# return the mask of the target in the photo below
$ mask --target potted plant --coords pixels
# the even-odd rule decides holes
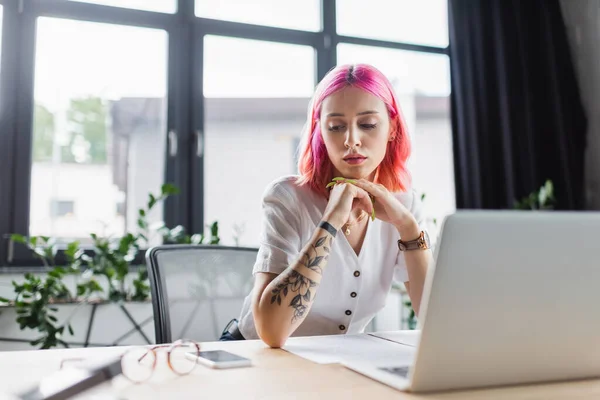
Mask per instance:
[[[57,241],[53,238],[40,236],[30,237],[11,235],[10,240],[26,246],[41,260],[48,271],[45,275],[26,273],[22,282],[13,281],[14,299],[0,298],[0,302],[14,309],[18,326],[21,331],[37,332],[37,336],[28,343],[34,346],[44,349],[60,346],[70,346],[65,339],[66,334],[76,335],[72,322],[86,305],[91,307],[87,333],[77,333],[84,346],[88,345],[96,311],[99,306],[113,306],[135,327],[129,333],[139,333],[148,344],[152,341],[144,332],[141,325],[152,320],[151,315],[139,323],[125,306],[137,302],[148,302],[150,293],[146,268],[139,268],[136,277],[131,281],[132,262],[142,247],[147,247],[151,234],[155,233],[161,235],[164,243],[203,243],[205,234],[188,235],[182,225],[169,230],[162,222],[151,227],[146,217],[151,210],[167,198],[179,192],[174,185],[164,184],[159,195],[149,194],[146,207],[138,210],[137,224],[139,231],[135,233],[127,233],[121,238],[102,237],[91,233],[93,249],[92,253],[84,251],[78,240],[68,243],[64,252],[66,260],[65,265],[57,265],[56,256],[58,249]],[[219,244],[218,223],[214,222],[210,227],[210,244]],[[151,308],[146,305],[142,309],[151,314]],[[70,286],[67,281],[75,282]]]

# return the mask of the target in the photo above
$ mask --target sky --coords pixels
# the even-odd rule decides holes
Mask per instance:
[[[38,21],[36,60],[35,98],[53,111],[64,110],[70,98],[91,94],[112,100],[128,96],[143,97],[165,97],[167,90],[167,72],[168,34],[161,30],[40,17]],[[312,47],[208,36],[205,40],[204,94],[208,97],[309,97],[314,87],[315,54]],[[447,13],[445,0],[370,0],[368,7],[363,0],[338,0],[338,32],[355,36],[368,31],[370,37],[389,40],[401,40],[439,46],[447,46]],[[444,56],[342,44],[338,48],[338,63],[367,62],[380,68],[396,85],[397,90],[409,93],[417,91],[427,95],[448,95],[450,90],[448,58]],[[319,29],[319,0],[208,0],[196,3],[196,13],[200,16],[314,31]],[[159,12],[175,12],[176,0],[85,0],[91,3],[128,6]]]

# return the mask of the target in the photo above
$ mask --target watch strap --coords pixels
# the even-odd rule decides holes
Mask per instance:
[[[326,221],[322,221],[319,225],[320,228],[325,230],[330,233],[333,237],[334,238],[336,237],[337,231],[330,223]]]
[[[424,231],[421,231],[419,235],[416,239],[408,241],[403,241],[402,239],[398,240],[398,246],[400,251],[421,250],[426,250],[430,248],[428,237]]]

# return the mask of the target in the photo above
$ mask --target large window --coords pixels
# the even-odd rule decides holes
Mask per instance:
[[[0,133],[0,155],[2,162],[0,196],[0,265],[32,266],[36,259],[23,248],[8,252],[8,233],[51,236],[63,240],[78,239],[86,243],[91,232],[114,237],[137,230],[138,209],[147,204],[148,192],[156,193],[165,182],[178,186],[180,194],[154,209],[149,222],[162,221],[170,228],[182,224],[191,233],[200,233],[209,224],[218,220],[221,244],[258,246],[261,215],[260,202],[266,186],[276,178],[297,173],[297,150],[307,114],[308,103],[317,82],[336,64],[353,62],[370,63],[381,69],[394,83],[415,145],[410,165],[416,189],[427,196],[425,202],[433,218],[440,219],[455,209],[449,110],[449,72],[446,0],[375,0],[368,2],[353,0],[252,1],[232,0],[26,0],[19,2],[0,0],[0,39],[4,36],[0,74],[2,106]]]
[[[257,246],[261,223],[260,209],[262,194],[267,185],[276,178],[296,173],[295,147],[306,117],[307,101],[314,87],[314,52],[311,47],[208,36],[205,40],[205,60],[204,85],[206,125],[205,189],[205,217],[208,223],[216,219],[220,224],[223,243]]]
[[[449,58],[445,55],[343,44],[338,45],[338,59],[340,63],[351,63],[368,62],[382,71],[391,80],[399,100],[412,142],[412,154],[409,164],[413,180],[413,187],[421,195],[425,194],[424,205],[431,220],[430,229],[434,229],[437,221],[455,210],[454,175],[449,93],[450,93]]]
[[[293,29],[313,31],[317,31],[321,29],[320,16],[320,0],[256,0],[252,1],[244,0],[200,0],[195,3],[195,11],[197,16],[214,19]]]
[[[135,229],[138,208],[146,204],[148,191],[157,192],[164,180],[167,37],[165,31],[50,18],[39,18],[37,34],[30,208],[30,234],[72,239],[87,239],[91,232],[108,235],[118,236]],[[75,205],[70,213],[53,213],[48,205],[53,198],[68,198]],[[152,219],[162,220],[162,214],[158,208]]]
[[[167,13],[175,13],[177,10],[177,0],[68,0],[70,1],[74,1],[119,7],[135,9],[147,11],[153,11]]]
[[[367,3],[363,0],[337,0],[337,26],[339,35],[351,36],[442,47],[446,47],[448,43],[447,0],[371,0]]]

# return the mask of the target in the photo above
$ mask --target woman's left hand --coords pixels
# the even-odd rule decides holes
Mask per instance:
[[[386,187],[380,184],[376,184],[365,179],[360,179],[356,180],[351,180],[352,183],[366,191],[374,198],[375,214],[376,218],[394,225],[402,237],[413,239],[412,236],[418,237],[419,231],[419,227],[417,221],[409,210],[394,196],[388,191]]]

